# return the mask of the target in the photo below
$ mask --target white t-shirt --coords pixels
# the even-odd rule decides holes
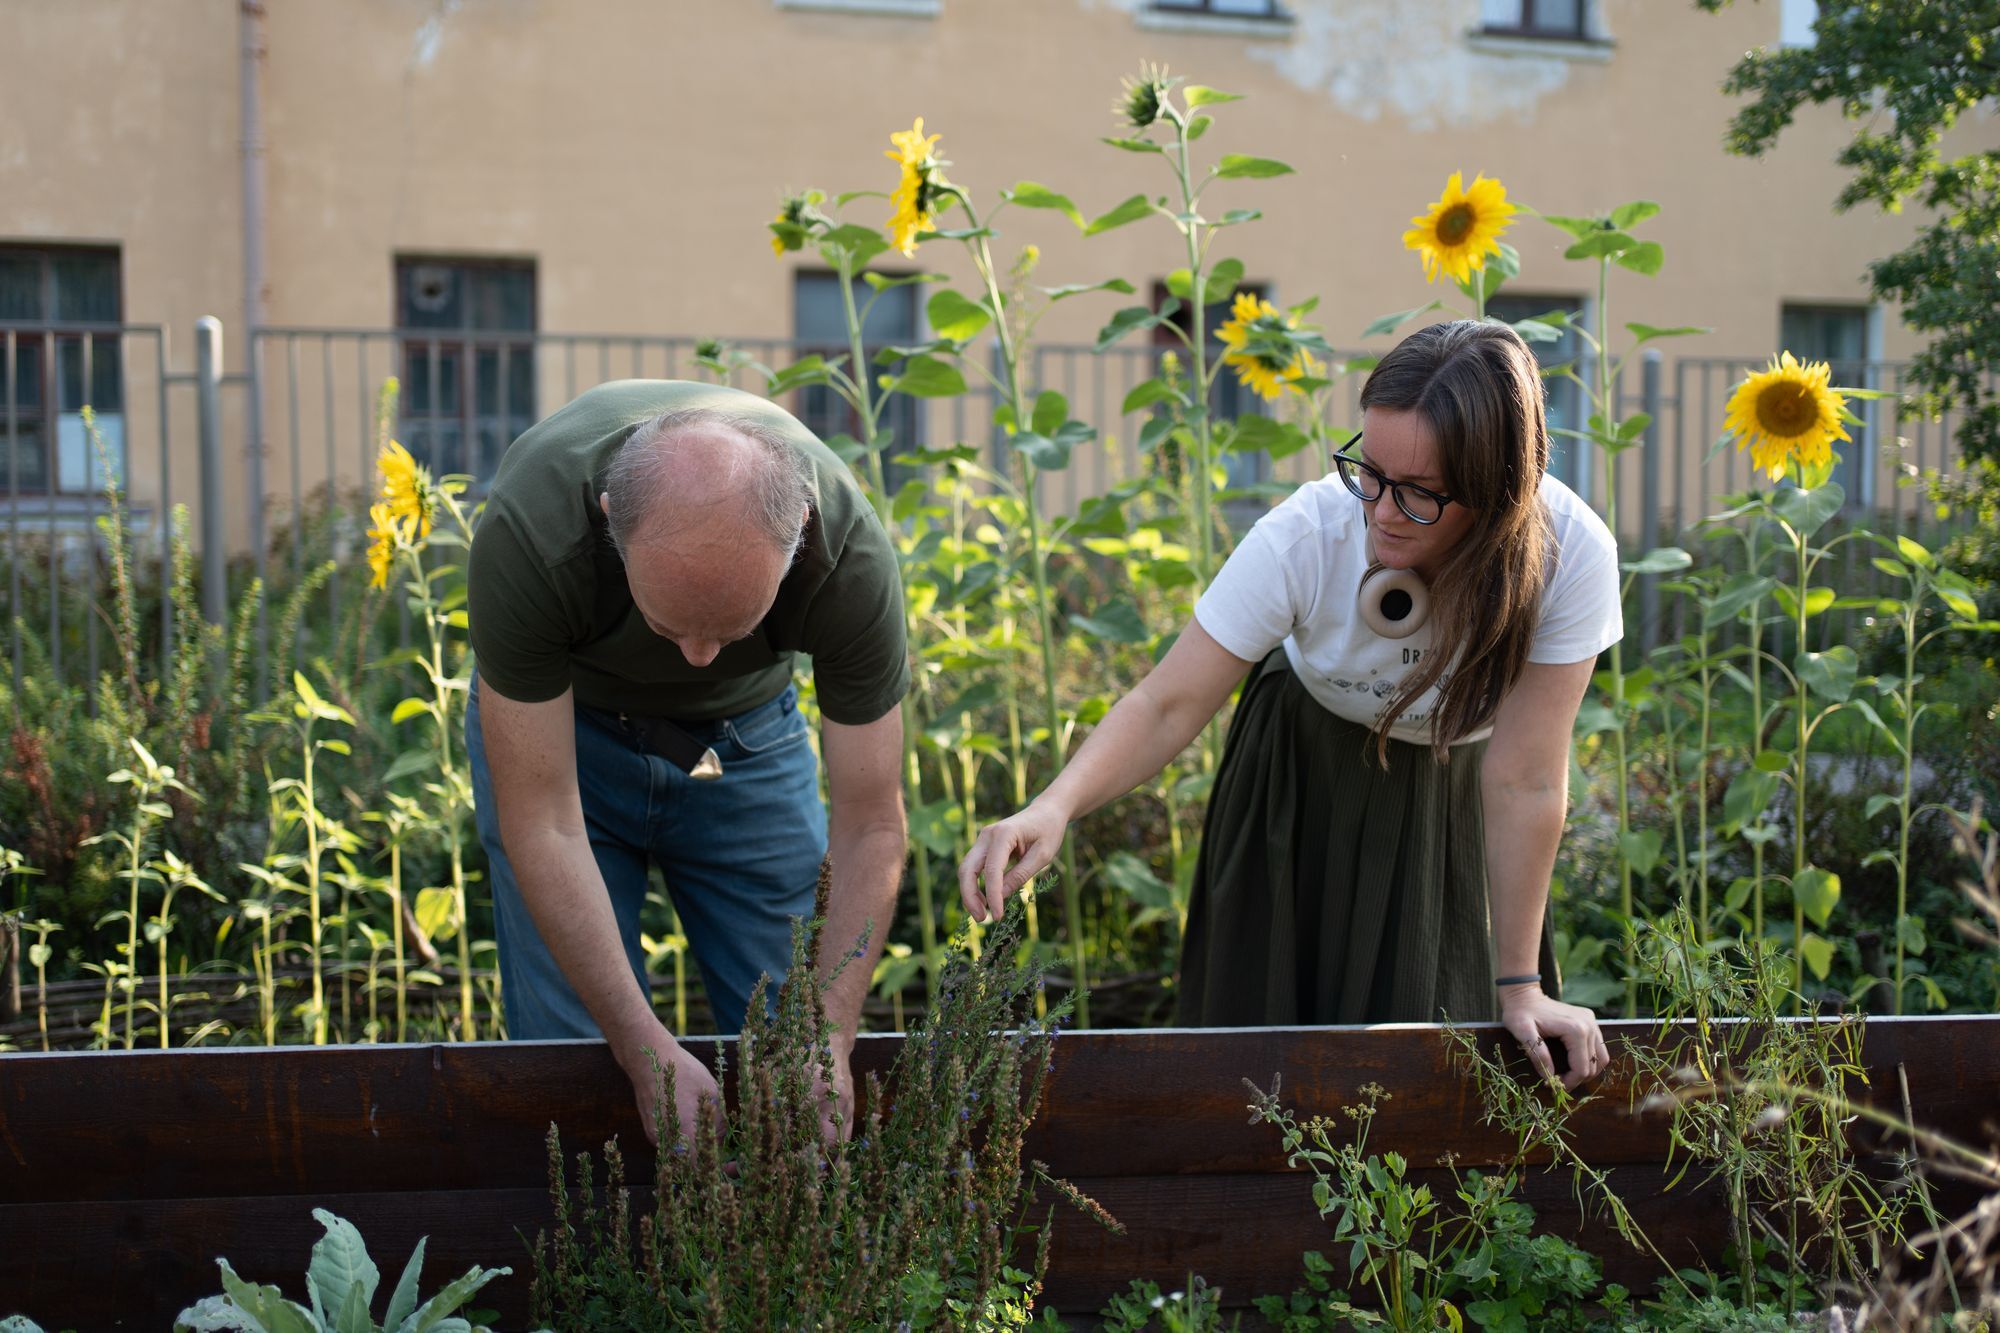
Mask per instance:
[[[1293,670],[1314,698],[1332,713],[1371,728],[1430,646],[1433,626],[1426,624],[1401,640],[1380,638],[1359,617],[1359,588],[1368,566],[1364,506],[1334,474],[1304,486],[1256,522],[1197,603],[1195,619],[1221,646],[1238,657],[1257,662],[1282,642]],[[1538,491],[1550,517],[1558,551],[1528,659],[1532,663],[1565,664],[1591,659],[1623,636],[1616,543],[1603,521],[1567,486],[1546,474]],[[1390,729],[1391,738],[1428,746],[1440,691],[1435,687],[1420,696]],[[1490,724],[1453,743],[1471,743],[1490,735]]]

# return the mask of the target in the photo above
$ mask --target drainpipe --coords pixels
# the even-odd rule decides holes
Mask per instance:
[[[266,186],[266,149],[262,109],[262,75],[267,52],[265,0],[239,0],[241,161],[242,183],[242,249],[244,312],[243,342],[248,389],[245,472],[251,553],[258,578],[265,577],[265,485],[260,353],[256,332],[267,320],[265,260]],[[256,675],[259,699],[267,679],[268,623],[259,604]]]

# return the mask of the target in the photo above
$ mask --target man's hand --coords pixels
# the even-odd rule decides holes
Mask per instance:
[[[697,1132],[699,1108],[702,1099],[713,1101],[716,1129],[721,1127],[722,1106],[721,1093],[712,1072],[684,1048],[655,1019],[649,1028],[612,1045],[613,1051],[630,1082],[649,1142],[658,1145],[661,1127],[657,1119],[664,1072],[671,1067],[674,1078],[674,1110],[682,1140],[691,1142]]]
[[[1549,998],[1538,985],[1517,985],[1501,989],[1501,1023],[1521,1044],[1540,1077],[1552,1081],[1557,1077],[1547,1042],[1551,1037],[1563,1042],[1568,1058],[1568,1071],[1561,1081],[1570,1090],[1604,1073],[1610,1066],[1610,1057],[1594,1012]]]
[[[831,1146],[852,1139],[854,1131],[855,1097],[851,1067],[852,1040],[843,1041],[838,1033],[833,1042],[831,1056],[833,1083],[831,1089],[827,1086],[819,1063],[815,1060],[812,1067],[813,1095],[820,1108],[820,1126],[823,1139]]]

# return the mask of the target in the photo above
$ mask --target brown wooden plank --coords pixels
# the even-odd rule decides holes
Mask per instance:
[[[160,1329],[190,1302],[221,1290],[214,1259],[225,1256],[245,1278],[278,1284],[291,1299],[306,1300],[303,1277],[312,1245],[322,1233],[311,1208],[325,1207],[359,1226],[389,1290],[418,1237],[427,1235],[425,1294],[476,1263],[515,1269],[481,1293],[478,1304],[501,1312],[504,1328],[526,1328],[531,1262],[526,1244],[552,1217],[545,1189],[492,1190],[376,1192],[305,1199],[268,1196],[0,1206],[0,1313],[25,1312],[49,1329]],[[1257,1294],[1285,1294],[1300,1283],[1303,1251],[1329,1248],[1329,1232],[1311,1204],[1307,1173],[1084,1178],[1075,1182],[1126,1223],[1127,1235],[1113,1235],[1059,1203],[1046,1298],[1068,1316],[1090,1315],[1135,1277],[1150,1277],[1167,1289],[1183,1286],[1190,1271],[1224,1285],[1226,1302],[1245,1305]],[[1648,1166],[1614,1170],[1614,1182],[1657,1243],[1675,1259],[1714,1258],[1721,1230],[1704,1222],[1715,1204],[1698,1190],[1661,1194],[1662,1175]],[[1646,1288],[1655,1271],[1650,1262],[1578,1212],[1566,1177],[1535,1173],[1525,1178],[1519,1196],[1534,1205],[1544,1226],[1606,1256],[1611,1278]],[[1412,1174],[1441,1192],[1450,1188],[1448,1173],[1428,1168]]]
[[[637,1141],[639,1127],[622,1078],[601,1042],[0,1055],[0,1202],[366,1192],[378,1189],[534,1188],[542,1180],[539,1143],[552,1118],[576,1142]],[[1047,1105],[1028,1150],[1066,1176],[1238,1173],[1281,1169],[1272,1132],[1248,1124],[1241,1080],[1283,1073],[1285,1101],[1306,1114],[1333,1114],[1371,1080],[1395,1092],[1377,1124],[1375,1145],[1424,1159],[1449,1143],[1468,1165],[1503,1160],[1512,1145],[1480,1124],[1476,1091],[1451,1070],[1435,1028],[1379,1028],[1075,1033],[1061,1037]],[[1975,1138],[2000,1104],[2000,1017],[1874,1020],[1866,1044],[1878,1098],[1896,1106],[1895,1065],[1905,1063],[1920,1120],[1961,1137]],[[1629,1097],[1614,1085],[1576,1120],[1578,1140],[1599,1164],[1659,1160],[1664,1150],[1662,1121],[1628,1115]],[[887,1068],[899,1037],[864,1037],[855,1061],[860,1072]],[[1614,1036],[1650,1034],[1647,1024],[1610,1024]]]

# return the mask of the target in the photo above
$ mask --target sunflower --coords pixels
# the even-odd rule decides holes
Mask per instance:
[[[884,154],[901,166],[901,177],[891,197],[894,212],[888,224],[891,245],[905,256],[914,256],[919,233],[935,230],[934,219],[944,181],[941,170],[946,163],[934,155],[933,147],[941,135],[923,135],[923,119],[917,117],[911,130],[894,132],[890,136],[895,147]]]
[[[1754,466],[1774,481],[1782,477],[1792,459],[1807,467],[1831,462],[1833,439],[1850,440],[1842,424],[1843,394],[1829,386],[1830,368],[1826,362],[1801,363],[1786,351],[1766,371],[1750,373],[1734,391],[1728,401],[1725,429],[1736,437],[1738,449],[1750,448]]]
[[[427,469],[417,463],[404,447],[392,438],[381,452],[378,462],[383,484],[381,493],[391,515],[418,539],[427,538],[431,532],[436,503]]]
[[[786,194],[778,212],[769,227],[773,234],[771,241],[774,255],[780,258],[788,252],[800,250],[816,226],[827,220],[817,206],[825,197],[818,189]]]
[[[1300,343],[1297,323],[1263,299],[1248,292],[1238,292],[1232,306],[1232,318],[1218,329],[1218,337],[1227,346],[1222,361],[1233,368],[1240,382],[1268,401],[1278,399],[1288,388],[1296,388],[1296,380],[1319,369],[1311,356]]]
[[[1427,281],[1434,281],[1440,271],[1459,283],[1469,281],[1472,272],[1484,268],[1486,257],[1499,251],[1498,239],[1517,210],[1507,202],[1504,185],[1479,175],[1469,189],[1462,188],[1462,173],[1452,173],[1440,198],[1425,214],[1412,218],[1412,229],[1404,233],[1405,248],[1421,253]]]
[[[1121,79],[1122,93],[1113,106],[1113,113],[1135,129],[1144,130],[1161,118],[1169,108],[1171,88],[1181,80],[1168,77],[1166,66],[1144,62],[1138,76],[1125,76]]]
[[[393,515],[388,501],[378,501],[370,507],[371,527],[368,534],[370,543],[367,555],[371,576],[369,586],[376,589],[386,589],[389,574],[399,545],[400,525]]]

